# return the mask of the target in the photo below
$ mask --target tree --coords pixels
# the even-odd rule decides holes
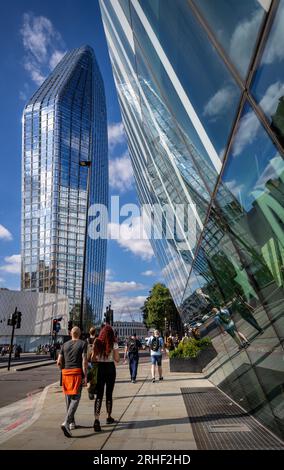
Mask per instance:
[[[181,328],[181,323],[178,311],[175,305],[169,290],[164,284],[158,283],[152,287],[149,295],[144,303],[143,307],[141,309],[143,313],[143,321],[147,328],[153,327],[161,331],[165,331],[166,327],[176,332],[180,332]]]

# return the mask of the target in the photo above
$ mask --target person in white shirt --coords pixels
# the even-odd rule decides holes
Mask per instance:
[[[147,344],[150,348],[151,354],[151,359],[152,367],[151,365],[152,379],[153,384],[155,381],[155,368],[156,364],[158,366],[159,380],[163,380],[162,369],[162,355],[164,344],[164,342],[158,330],[155,330],[153,336],[150,337]]]

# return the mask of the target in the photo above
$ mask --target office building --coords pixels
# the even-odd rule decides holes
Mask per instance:
[[[70,310],[70,317],[74,324],[81,324],[86,330],[92,324],[100,324],[102,316],[106,258],[106,240],[101,239],[95,240],[86,235],[87,208],[96,202],[108,206],[108,181],[107,128],[106,107],[103,81],[92,48],[87,45],[66,54],[28,102],[23,113],[22,200],[22,290],[27,291],[68,295]],[[83,292],[83,310],[81,311],[82,288]]]
[[[284,1],[248,0],[244,2],[221,0],[99,0],[124,125],[127,137],[140,203],[172,208],[179,231],[178,237],[167,220],[172,237],[150,240],[184,324],[211,311],[213,305],[229,307],[238,329],[250,339],[252,346],[241,350],[229,335],[221,335],[216,323],[210,319],[204,325],[204,331],[211,335],[218,355],[205,370],[212,381],[280,437],[284,432],[283,381],[284,375],[283,347],[284,257],[284,167],[283,156],[284,128],[284,57],[282,45],[284,41]],[[180,204],[192,207],[189,234],[175,207]]]

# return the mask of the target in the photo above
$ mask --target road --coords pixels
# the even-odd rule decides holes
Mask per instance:
[[[13,365],[17,365],[20,363],[35,361],[40,361],[47,360],[51,359],[49,354],[45,355],[40,355],[33,353],[22,353],[20,357],[20,359],[15,359],[13,354],[11,358],[11,364]],[[4,365],[8,363],[9,356],[7,353],[5,356],[1,356],[0,359],[0,366]]]
[[[0,408],[15,402],[24,398],[31,394],[37,393],[43,390],[46,386],[59,380],[59,372],[56,365],[50,365],[36,368],[24,371],[18,371],[2,372],[0,376]]]
[[[57,366],[55,365],[44,366],[24,371],[14,371],[12,368],[10,372],[2,369],[0,376],[0,408],[15,402],[24,398],[31,394],[37,393],[43,390],[46,386],[59,380],[60,376]],[[140,363],[150,363],[149,351],[140,351]],[[123,351],[120,350],[121,364],[123,356]],[[45,356],[39,356],[42,360],[46,358]]]

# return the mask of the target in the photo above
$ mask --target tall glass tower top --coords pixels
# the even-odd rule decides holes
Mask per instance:
[[[87,45],[66,54],[26,105],[23,116],[22,201],[22,289],[40,292],[67,294],[69,301],[71,319],[78,323],[81,307],[87,206],[96,203],[108,205],[107,123],[105,98],[103,81],[92,48]],[[83,324],[86,329],[91,324],[100,324],[102,314],[106,260],[106,240],[93,240],[88,236],[86,247]],[[91,161],[90,166],[80,166],[81,161]],[[88,171],[90,172],[88,192]]]

